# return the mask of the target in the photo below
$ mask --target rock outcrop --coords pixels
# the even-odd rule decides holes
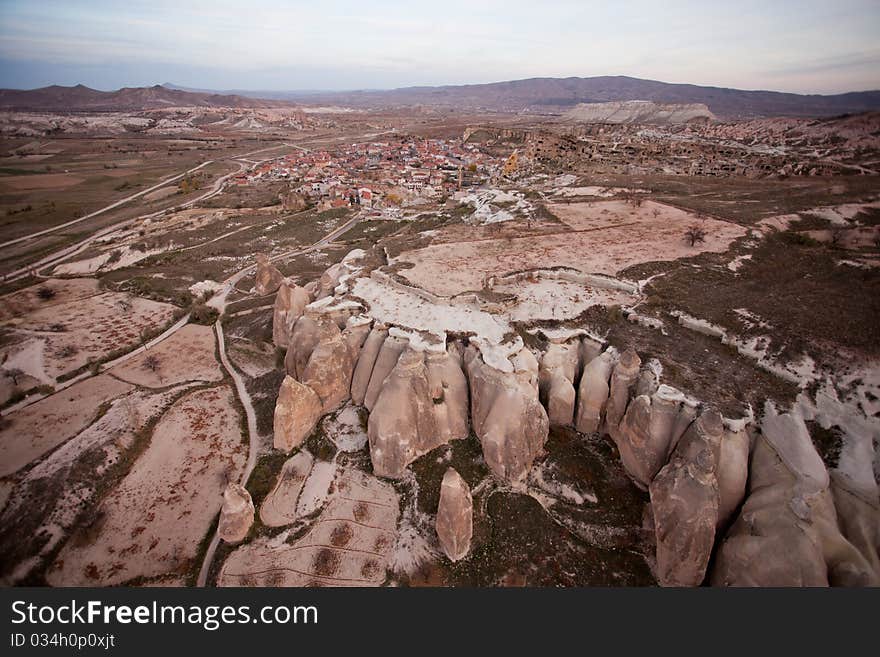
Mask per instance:
[[[236,549],[224,562],[217,580],[218,586],[283,586],[287,587],[342,586],[380,586],[387,578],[387,570],[396,544],[400,499],[391,485],[354,468],[342,469],[329,496],[318,517],[305,534],[291,543],[264,538],[259,538]]]
[[[422,352],[407,348],[399,357],[395,366],[386,378],[368,419],[368,435],[374,472],[380,476],[394,478],[402,476],[406,466],[421,455],[450,440],[464,438],[468,436],[467,405],[467,394],[464,376],[457,362],[445,352],[426,355]]]
[[[608,428],[617,427],[625,415],[631,395],[631,391],[639,375],[639,369],[641,365],[641,360],[638,355],[633,349],[629,348],[622,353],[614,367],[610,380],[608,401],[606,407],[606,418],[605,423]]]
[[[297,518],[296,509],[300,493],[312,467],[313,457],[308,451],[302,450],[295,454],[283,464],[274,488],[266,497],[261,505],[259,513],[261,522],[268,527],[279,527],[292,524]]]
[[[726,426],[721,443],[720,456],[716,475],[719,489],[719,505],[718,530],[726,527],[735,512],[745,497],[748,474],[750,439],[747,431],[742,421],[737,421],[733,427]]]
[[[224,492],[218,528],[218,533],[221,539],[228,543],[238,543],[246,537],[253,523],[255,509],[249,492],[242,486],[233,482],[228,484]]]
[[[669,386],[661,385],[652,396],[640,395],[630,403],[621,422],[616,428],[609,423],[609,433],[617,445],[623,465],[627,472],[640,487],[647,488],[657,473],[666,463],[681,435],[691,422],[691,407],[684,404],[684,394]],[[687,421],[680,421],[682,416]]]
[[[264,254],[257,254],[256,258],[257,264],[255,276],[254,291],[259,296],[264,296],[272,293],[279,289],[283,280],[283,276],[280,271],[271,264],[268,257]]]
[[[578,390],[578,402],[575,423],[576,429],[582,433],[593,433],[599,430],[603,420],[610,389],[609,382],[616,355],[614,348],[609,348],[585,364]]]
[[[514,372],[503,372],[485,363],[479,354],[472,352],[466,360],[471,396],[471,419],[474,431],[481,441],[484,457],[488,466],[498,478],[511,482],[520,481],[527,473],[535,458],[542,450],[549,432],[549,419],[538,398],[537,381],[537,365],[532,355],[533,368],[527,356],[522,355]]]
[[[723,432],[722,418],[716,411],[704,411],[681,438],[670,460],[653,479],[649,488],[657,542],[657,578],[663,586],[697,586],[703,581],[713,548],[719,509],[719,495],[716,474]]]
[[[348,344],[338,329],[334,333],[321,339],[315,347],[302,373],[301,382],[311,387],[322,401],[322,413],[326,413],[339,407],[348,399],[354,363]]]
[[[351,397],[353,402],[360,405],[364,404],[365,397],[376,360],[387,336],[387,329],[383,326],[376,323],[372,328],[361,349],[358,360],[353,373],[351,387]]]
[[[440,497],[436,520],[436,529],[441,547],[448,558],[452,561],[458,561],[466,557],[470,549],[473,532],[473,504],[470,489],[468,485],[455,469],[449,467],[445,472],[441,485]]]
[[[762,423],[762,434],[757,437],[751,454],[748,495],[735,522],[718,548],[711,580],[714,586],[785,586],[876,585],[880,582],[868,561],[841,533],[830,487],[829,475],[811,440],[803,419],[797,414],[779,414],[768,401]]]
[[[408,340],[390,334],[383,342],[377,356],[370,375],[370,380],[367,387],[364,399],[364,404],[368,410],[372,412],[373,407],[382,389],[386,378],[391,372],[397,363],[398,358],[408,345]]]
[[[311,300],[307,291],[289,279],[284,279],[278,289],[275,300],[273,314],[273,341],[276,347],[283,348],[288,347],[294,326]]]
[[[308,386],[287,375],[282,382],[279,392],[274,412],[274,433],[273,444],[275,448],[289,452],[299,447],[314,428],[322,413],[322,402],[318,395]]]
[[[571,426],[574,421],[576,394],[574,383],[578,374],[579,364],[579,342],[567,343],[551,343],[542,357],[539,370],[539,382],[541,398],[546,408],[551,426]]]

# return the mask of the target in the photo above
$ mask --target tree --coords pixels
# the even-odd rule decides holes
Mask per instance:
[[[700,225],[691,225],[687,230],[685,234],[685,239],[689,242],[691,247],[694,247],[699,242],[705,242],[706,232]]]
[[[21,377],[24,376],[24,372],[19,368],[10,368],[4,370],[5,375],[13,381],[13,384],[17,386]]]
[[[148,370],[154,373],[158,372],[161,367],[161,362],[159,358],[154,354],[150,354],[144,359],[143,363],[143,367]]]

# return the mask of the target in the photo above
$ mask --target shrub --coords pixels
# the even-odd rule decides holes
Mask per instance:
[[[40,299],[45,301],[53,299],[56,295],[56,291],[52,288],[48,286],[41,286],[37,291],[37,295]]]
[[[204,325],[211,325],[215,323],[219,315],[217,310],[203,303],[195,303],[190,310],[190,320],[192,323]]]
[[[691,247],[694,247],[699,242],[705,242],[706,232],[700,225],[691,225],[685,233],[685,240],[689,242]]]

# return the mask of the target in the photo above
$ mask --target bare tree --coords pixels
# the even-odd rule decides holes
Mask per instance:
[[[24,376],[24,372],[21,369],[16,367],[17,368],[10,368],[4,370],[5,375],[12,380],[14,385],[18,386],[20,379]]]
[[[702,226],[696,224],[689,226],[685,234],[685,239],[689,242],[691,247],[693,247],[699,242],[705,242],[706,232]]]
[[[144,359],[143,363],[143,367],[151,372],[156,373],[160,370],[161,366],[161,362],[159,358],[154,354],[150,354]]]

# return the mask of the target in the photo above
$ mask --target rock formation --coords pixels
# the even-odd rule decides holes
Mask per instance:
[[[255,293],[259,296],[264,296],[272,293],[279,289],[283,279],[283,276],[278,269],[271,264],[268,257],[264,254],[257,254],[256,258],[257,262],[254,289]]]
[[[582,433],[593,433],[599,430],[603,419],[609,394],[609,382],[616,354],[614,348],[610,348],[594,358],[585,365],[578,389],[578,403],[575,424],[577,430]]]
[[[714,586],[786,586],[877,585],[880,581],[868,561],[841,533],[830,487],[829,475],[811,440],[803,419],[797,414],[778,414],[769,401],[765,408],[761,435],[756,438],[751,457],[748,495],[737,518],[718,549],[711,581]]]
[[[679,417],[682,412],[684,397],[682,393],[669,386],[661,385],[651,397],[640,395],[630,403],[621,422],[616,428],[609,422],[609,433],[617,445],[623,465],[627,472],[640,487],[647,488],[659,470],[665,465],[681,434],[690,423],[689,411],[691,407],[684,406],[687,422],[680,422]]]
[[[541,398],[545,405],[551,426],[569,426],[573,424],[575,411],[576,393],[574,386],[579,368],[579,342],[573,343],[551,343],[542,357],[539,372],[539,382]]]
[[[743,421],[736,421],[732,427],[726,426],[722,439],[718,467],[716,474],[719,490],[719,505],[718,530],[726,526],[745,497],[748,474],[750,439]]]
[[[450,467],[446,471],[442,480],[440,497],[436,520],[436,529],[440,544],[447,557],[452,561],[459,561],[469,553],[473,531],[473,505],[471,493],[467,484],[457,471]]]
[[[376,323],[372,328],[361,349],[358,360],[353,373],[351,387],[351,397],[353,402],[357,404],[364,404],[365,397],[376,360],[387,336],[387,329],[383,326]]]
[[[451,440],[465,438],[468,434],[466,381],[457,361],[445,352],[427,354],[408,348],[400,355],[395,366],[385,379],[368,420],[368,435],[374,471],[379,476],[395,478],[400,477],[409,463],[428,451]]]
[[[408,340],[391,335],[384,340],[377,356],[370,375],[370,380],[367,387],[364,399],[364,404],[368,410],[372,411],[374,405],[384,384],[385,379],[391,372],[397,363],[398,358],[408,345]]]
[[[259,538],[236,549],[224,562],[217,580],[218,586],[277,586],[294,587],[317,586],[378,586],[385,582],[390,559],[396,543],[400,500],[392,485],[348,466],[341,471],[325,505],[306,533],[292,543]]]
[[[605,423],[608,428],[617,427],[623,418],[630,400],[631,391],[638,377],[641,360],[633,349],[629,348],[621,354],[618,361],[615,365],[610,379],[609,394],[606,409],[606,418]]]
[[[323,337],[314,348],[302,373],[301,382],[311,387],[322,401],[322,413],[326,413],[339,407],[348,399],[354,363],[350,349],[341,332],[337,329],[335,333]]]
[[[314,428],[322,413],[322,401],[312,388],[299,382],[288,374],[282,382],[276,403],[274,414],[274,436],[273,443],[275,448],[289,452],[299,447]]]
[[[223,494],[223,500],[218,528],[218,533],[221,539],[228,543],[238,543],[246,537],[253,523],[255,509],[249,492],[242,486],[237,483],[231,482],[227,486]]]
[[[261,522],[268,527],[279,527],[289,525],[295,522],[297,504],[303,485],[311,470],[313,462],[313,457],[308,451],[302,450],[295,454],[283,464],[274,488],[266,497],[261,505],[259,513]]]
[[[284,279],[281,284],[276,295],[273,314],[273,341],[276,347],[284,348],[288,347],[293,327],[310,301],[309,295],[304,288],[298,286],[291,279]]]
[[[549,419],[538,398],[537,383],[537,363],[532,370],[527,356],[522,356],[519,368],[512,372],[503,372],[485,363],[480,355],[472,352],[466,359],[471,396],[471,418],[475,434],[480,438],[486,463],[495,475],[504,481],[517,482],[525,476],[535,458],[542,450],[549,432]]]
[[[657,578],[663,586],[697,586],[703,581],[713,546],[719,510],[719,495],[716,474],[723,429],[721,415],[714,411],[704,411],[681,438],[669,462],[663,467],[650,484],[649,490],[655,525],[657,548]]]

